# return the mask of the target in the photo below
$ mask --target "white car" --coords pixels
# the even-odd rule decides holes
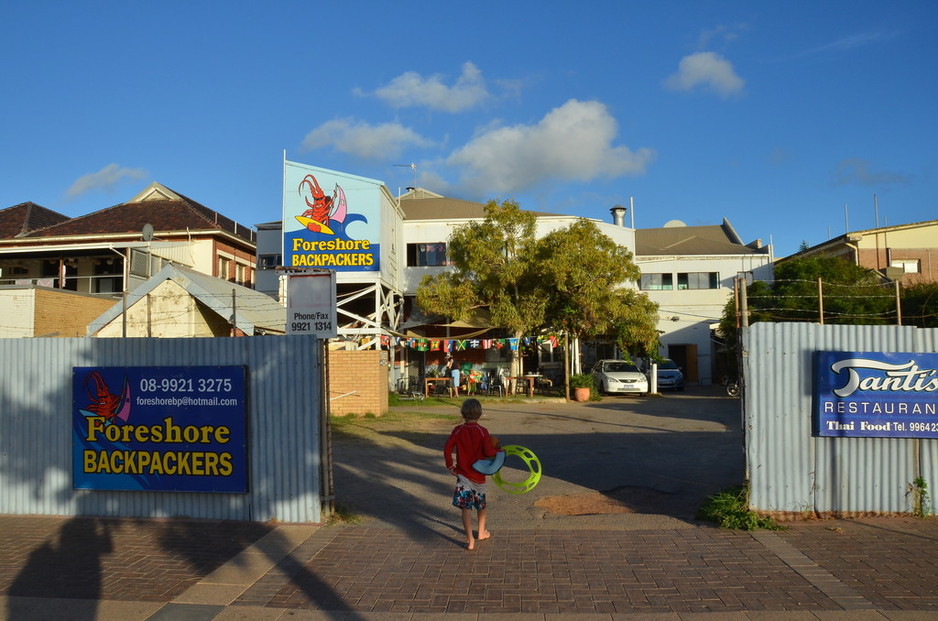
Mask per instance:
[[[597,361],[591,371],[600,393],[615,393],[644,394],[648,392],[648,380],[635,364],[630,361],[607,359]]]

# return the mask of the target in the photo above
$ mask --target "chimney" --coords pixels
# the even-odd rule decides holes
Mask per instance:
[[[609,210],[613,216],[613,221],[616,226],[624,227],[624,217],[627,209],[620,205],[616,205]]]

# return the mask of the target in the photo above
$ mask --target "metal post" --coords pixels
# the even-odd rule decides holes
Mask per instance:
[[[317,353],[320,382],[320,437],[321,451],[320,468],[321,506],[324,517],[331,517],[335,512],[335,498],[332,456],[331,415],[329,393],[328,341],[324,339],[318,339]]]

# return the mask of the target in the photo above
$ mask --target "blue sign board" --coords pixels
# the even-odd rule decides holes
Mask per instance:
[[[76,489],[210,492],[247,492],[247,471],[246,366],[200,366],[196,367],[73,367],[73,484]]]
[[[814,435],[833,437],[889,437],[938,438],[938,354],[863,352],[840,352],[818,351],[815,356]]]

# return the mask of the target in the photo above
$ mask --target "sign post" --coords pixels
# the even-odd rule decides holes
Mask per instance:
[[[321,469],[320,476],[322,491],[322,506],[325,516],[334,513],[334,491],[331,450],[331,434],[329,398],[328,357],[327,339],[336,338],[338,323],[336,297],[336,272],[332,270],[306,270],[287,274],[287,310],[286,333],[314,335],[318,340],[317,359],[320,374],[318,383],[321,387],[320,406]]]
[[[320,339],[337,338],[336,283],[336,272],[331,270],[319,270],[315,271],[288,274],[286,334],[306,334],[315,336]]]

